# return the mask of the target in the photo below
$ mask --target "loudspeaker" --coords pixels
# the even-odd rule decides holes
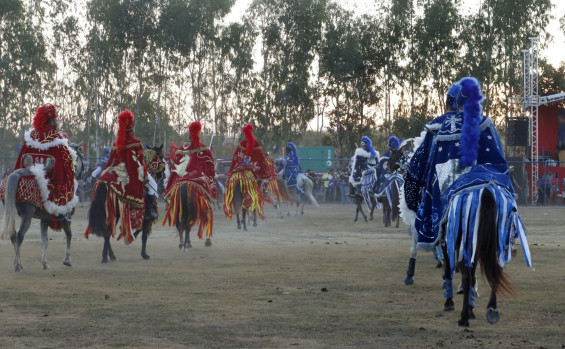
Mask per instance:
[[[529,118],[523,117],[519,118],[512,118],[508,119],[508,124],[506,136],[506,144],[509,146],[529,146]]]

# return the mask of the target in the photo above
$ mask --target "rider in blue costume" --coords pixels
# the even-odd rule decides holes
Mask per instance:
[[[296,186],[299,193],[304,194],[303,190],[297,186],[297,177],[302,171],[300,167],[299,160],[296,147],[292,142],[288,142],[285,148],[284,165],[284,176],[287,186]]]
[[[461,231],[469,230],[472,234],[479,219],[468,219],[477,215],[482,191],[488,190],[494,193],[499,210],[498,221],[499,244],[498,253],[501,266],[510,259],[510,250],[515,236],[520,236],[527,264],[530,265],[530,255],[523,225],[517,213],[517,207],[513,198],[513,190],[508,173],[508,168],[498,134],[492,121],[481,114],[481,103],[483,97],[477,80],[473,78],[465,78],[458,83],[461,87],[456,99],[460,112],[446,116],[441,127],[433,139],[428,162],[429,171],[427,177],[425,202],[429,203],[430,207],[419,205],[417,216],[431,218],[427,220],[416,220],[415,227],[418,231],[418,245],[430,248],[445,241],[451,270],[446,271],[446,278],[451,279],[455,266],[453,249]],[[462,252],[460,258],[468,266],[473,263],[475,246],[470,238],[462,244]],[[459,229],[459,218],[463,212],[468,224],[460,223],[466,229]],[[446,289],[446,297],[450,290]],[[470,298],[471,308],[473,303]]]
[[[362,179],[365,172],[370,169],[374,169],[376,166],[376,162],[379,156],[378,152],[373,148],[371,139],[364,135],[361,140],[361,146],[357,148],[352,158],[351,167],[351,173],[349,177],[350,191],[350,196],[354,197],[357,195],[361,195],[360,188],[362,183]]]

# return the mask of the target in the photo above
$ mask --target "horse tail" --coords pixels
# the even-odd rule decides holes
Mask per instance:
[[[4,203],[5,206],[3,222],[4,221],[2,233],[2,239],[8,237],[13,238],[16,234],[15,223],[16,217],[18,214],[16,204],[16,200],[17,194],[18,184],[20,177],[33,174],[27,169],[21,169],[15,171],[7,177],[6,181]]]
[[[304,191],[312,204],[313,204],[317,207],[321,207],[317,201],[313,195],[313,182],[308,177],[304,176],[303,177],[304,187]]]
[[[189,197],[188,192],[188,187],[185,182],[180,188],[179,192],[181,196],[181,202],[182,212],[178,218],[181,224],[181,228],[186,228],[190,226],[193,221],[195,217],[194,206],[192,201],[192,197]],[[182,230],[180,230],[178,234],[182,234]]]
[[[497,207],[494,196],[489,189],[484,189],[481,197],[480,216],[480,220],[478,230],[478,234],[476,256],[476,262],[480,261],[482,274],[485,276],[494,293],[507,294],[513,294],[514,292],[512,284],[508,276],[504,273],[503,269],[498,262],[497,251],[499,243],[498,241],[497,220]]]
[[[106,216],[107,214],[106,210],[107,192],[108,191],[106,183],[101,183],[96,187],[95,195],[88,212],[88,221],[91,232],[100,237],[103,236],[107,229]]]

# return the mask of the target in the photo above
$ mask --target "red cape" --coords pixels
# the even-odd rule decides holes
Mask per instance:
[[[268,180],[272,179],[273,173],[272,168],[269,164],[262,150],[260,143],[257,140],[250,156],[246,155],[246,146],[247,142],[246,140],[242,140],[236,149],[233,156],[229,172],[230,175],[235,172],[247,169],[251,171],[255,176],[257,178],[262,180],[264,179]]]
[[[47,212],[53,215],[65,214],[71,211],[78,202],[78,198],[74,194],[74,160],[73,155],[77,156],[68,146],[68,140],[62,133],[58,132],[49,126],[45,125],[41,130],[37,131],[32,129],[25,133],[25,142],[20,152],[15,166],[15,170],[22,168],[29,168],[34,172],[41,195],[43,205]],[[43,171],[35,170],[36,165],[43,165]]]
[[[186,181],[190,181],[198,186],[208,195],[209,199],[213,199],[217,198],[217,190],[215,178],[215,169],[214,160],[210,150],[204,145],[200,143],[198,145],[187,142],[177,150],[172,158],[174,157],[173,166],[170,177],[168,181],[165,196],[166,196],[175,185]],[[186,162],[185,156],[188,156],[188,164],[183,168],[177,168]]]
[[[126,145],[122,152],[118,151],[114,142],[111,153],[108,161],[97,182],[103,182],[107,184],[109,188],[117,194],[120,200],[126,202],[132,206],[137,208],[144,207],[144,185],[147,174],[147,170],[144,163],[143,150],[143,144],[130,133],[126,133]]]

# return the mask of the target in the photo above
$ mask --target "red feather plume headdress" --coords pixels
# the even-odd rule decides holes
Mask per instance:
[[[256,142],[256,140],[253,134],[253,126],[250,122],[242,128],[242,132],[243,132],[246,138],[246,148],[245,152],[247,155],[251,155],[255,146]]]
[[[118,115],[118,131],[116,143],[117,148],[120,152],[124,150],[126,141],[126,132],[132,130],[134,125],[134,116],[129,110],[125,109],[123,112]]]
[[[199,134],[202,128],[201,122],[197,121],[193,121],[189,126],[189,131],[191,138],[192,142],[191,145],[194,149],[195,148],[200,146],[200,138]]]
[[[37,109],[36,114],[33,120],[33,126],[36,131],[40,130],[44,127],[48,120],[52,119],[57,118],[56,109],[54,105],[50,104],[46,104],[41,106]]]

